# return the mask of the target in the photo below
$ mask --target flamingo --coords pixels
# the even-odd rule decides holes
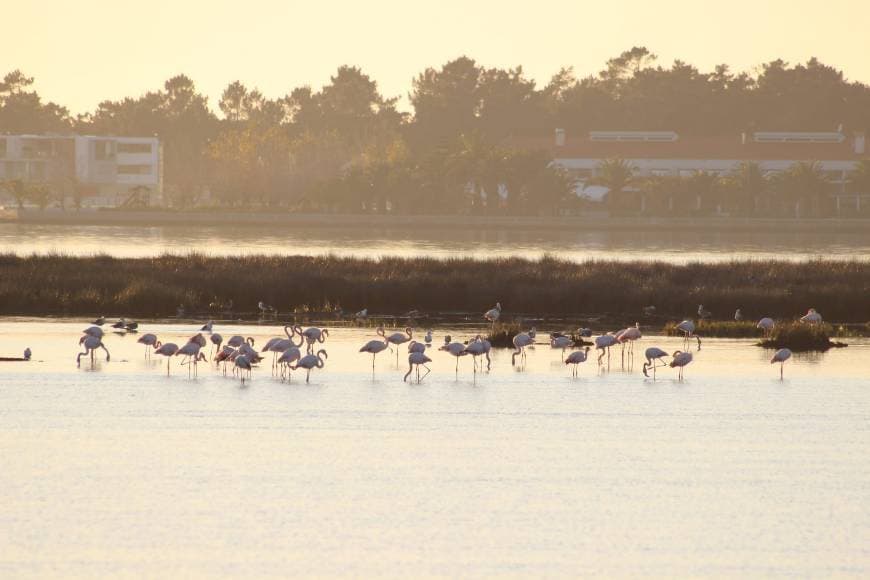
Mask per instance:
[[[299,332],[304,338],[308,345],[307,349],[309,354],[311,354],[315,343],[324,343],[329,334],[328,330],[324,328],[323,329],[314,327],[309,328],[303,331],[299,327],[295,327],[294,331]]]
[[[512,354],[512,365],[514,365],[516,356],[521,356],[521,360],[525,361],[526,357],[525,348],[530,345],[533,344],[534,340],[530,333],[524,333],[520,333],[513,337],[512,342],[516,350]]]
[[[29,361],[30,360],[32,356],[32,352],[30,348],[26,347],[23,353],[23,357],[25,361]]]
[[[150,357],[150,350],[154,350],[160,347],[162,344],[158,339],[156,335],[151,333],[146,333],[137,340],[138,343],[145,345],[145,353],[146,359]],[[150,349],[149,351],[149,347],[153,347]]]
[[[791,358],[792,354],[791,350],[787,348],[783,348],[776,351],[774,355],[770,360],[770,364],[780,363],[781,377],[781,381],[783,378],[783,368],[785,361]]]
[[[693,355],[689,352],[685,352],[677,350],[673,353],[672,360],[669,366],[672,368],[679,368],[678,380],[683,380],[683,368],[693,361]]]
[[[209,339],[213,346],[212,353],[220,349],[223,342],[223,338],[221,334],[217,333],[212,333],[209,338]]]
[[[643,366],[643,374],[648,377],[647,368],[652,368],[654,372],[654,380],[656,376],[656,368],[659,366],[668,366],[662,360],[663,357],[668,356],[668,353],[657,347],[650,347],[645,350],[646,363]],[[662,362],[662,365],[658,365],[657,362]]]
[[[605,334],[595,338],[595,346],[597,350],[602,350],[598,358],[598,364],[602,364],[601,363],[606,351],[609,362],[610,352],[610,347],[614,346],[618,342],[616,336],[609,334]]]
[[[215,355],[214,359],[216,363],[216,366],[223,362],[224,364],[223,370],[223,374],[226,375],[226,366],[227,362],[232,362],[238,354],[237,350],[226,345]]]
[[[499,320],[501,314],[502,308],[500,302],[497,302],[495,307],[485,312],[483,316],[485,319],[491,323],[493,328],[495,323]]]
[[[439,350],[448,352],[452,356],[456,357],[456,373],[458,378],[458,368],[459,358],[468,354],[465,349],[465,345],[459,342],[449,342],[449,335],[445,339],[445,343]]]
[[[818,324],[822,322],[822,317],[814,308],[810,308],[807,312],[807,314],[800,318],[800,322],[812,324]]]
[[[578,365],[586,361],[588,356],[589,346],[586,346],[584,350],[574,351],[569,354],[568,357],[564,359],[564,365],[573,364],[572,377],[578,377]]]
[[[161,355],[167,357],[167,376],[169,376],[170,370],[170,365],[171,357],[177,353],[179,349],[178,345],[174,343],[165,343],[155,350],[155,354]]]
[[[775,326],[775,323],[773,319],[768,317],[763,317],[757,324],[757,328],[762,330],[764,336],[769,337],[772,333]]]
[[[246,343],[253,347],[255,343],[254,338],[250,337],[246,338],[240,335],[234,335],[227,341],[227,345],[232,347],[237,348]]]
[[[410,327],[406,327],[404,333],[400,332],[396,332],[388,336],[385,336],[385,331],[383,327],[378,327],[377,334],[385,338],[386,341],[392,345],[398,346],[413,339],[412,329]],[[397,364],[398,362],[398,350],[397,348]]]
[[[691,337],[695,337],[697,339],[698,349],[699,351],[701,348],[701,340],[699,336],[695,334],[695,325],[692,320],[686,319],[679,323],[676,328],[684,333],[684,342],[687,346]]]
[[[86,335],[101,339],[104,335],[103,329],[98,326],[90,326],[81,332]]]
[[[427,345],[431,345],[433,338],[432,329],[428,329],[424,337],[424,341]]]
[[[278,358],[276,364],[280,365],[281,369],[281,378],[283,379],[286,371],[289,380],[290,374],[287,370],[288,370],[294,361],[298,361],[303,357],[299,347],[302,343],[301,342],[297,345],[292,345],[285,350]]]
[[[174,356],[183,356],[187,359],[180,364],[189,366],[189,377],[190,375],[192,366],[194,376],[197,376],[198,372],[198,362],[201,360],[206,360],[204,354],[200,352],[202,346],[199,342],[191,340],[183,346],[177,350]]]
[[[77,365],[80,365],[81,356],[86,356],[90,355],[91,362],[93,363],[95,358],[95,352],[97,348],[102,348],[106,353],[106,361],[110,361],[110,354],[108,350],[102,342],[101,338],[87,335],[80,338],[79,344],[84,346],[85,351],[78,354],[77,359]]]
[[[363,352],[372,354],[372,371],[374,376],[375,368],[375,359],[377,354],[385,350],[390,346],[386,339],[380,340],[375,339],[368,342],[359,349],[359,352]]]
[[[703,305],[699,305],[698,307],[698,311],[697,311],[699,318],[704,319],[711,318],[713,314],[709,311],[705,309]]]
[[[251,378],[252,372],[252,367],[251,363],[245,355],[237,355],[234,360],[234,374],[237,369],[240,377],[241,384],[244,385],[245,376],[244,374],[247,370],[248,377]]]
[[[476,374],[477,370],[477,360],[479,356],[485,356],[487,361],[487,370],[490,370],[491,364],[491,360],[489,355],[491,348],[491,343],[487,340],[483,339],[479,334],[464,349],[465,353],[469,354],[473,357],[474,371]]]
[[[553,348],[561,349],[562,353],[562,361],[565,362],[565,350],[573,346],[574,342],[572,338],[564,335],[560,335],[558,336],[552,336],[550,341],[552,349]]]
[[[428,345],[424,343],[417,342],[416,340],[412,340],[408,345],[407,349],[409,353],[414,352],[424,352]]]
[[[213,320],[209,320],[206,324],[202,326],[200,330],[205,332],[212,333],[214,322]]]
[[[276,358],[279,353],[282,355],[291,348],[295,348],[297,350],[304,344],[304,337],[300,336],[298,344],[293,342],[292,338],[295,334],[295,328],[293,333],[287,331],[288,326],[284,326],[285,334],[287,334],[287,338],[274,338],[269,340],[260,352],[273,352],[273,373],[277,367],[278,363]]]
[[[243,355],[247,358],[249,362],[253,364],[261,362],[262,358],[256,350],[252,346],[247,343],[244,343],[238,347],[239,354]]]
[[[431,369],[425,364],[431,362],[431,359],[422,352],[415,351],[410,353],[408,357],[409,365],[409,369],[403,378],[403,382],[406,381],[412,372],[413,368],[416,366],[417,373],[416,378],[418,383],[430,373]],[[425,373],[421,379],[419,367],[422,365],[426,370],[426,375]]]
[[[201,333],[197,333],[197,334],[189,338],[187,342],[193,342],[199,345],[200,348],[204,348],[207,344],[205,337]]]
[[[299,368],[304,368],[307,370],[306,379],[306,383],[309,383],[310,373],[313,368],[323,368],[325,363],[325,359],[328,358],[328,353],[323,349],[319,349],[316,354],[309,354],[297,361],[296,366],[290,368],[294,371]]]

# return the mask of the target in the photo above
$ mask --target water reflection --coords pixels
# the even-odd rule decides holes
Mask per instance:
[[[0,249],[17,254],[56,252],[84,255],[107,252],[118,257],[145,257],[167,252],[180,253],[195,251],[218,256],[249,253],[357,256],[423,256],[441,258],[463,256],[482,258],[519,256],[536,258],[548,254],[571,260],[602,259],[654,259],[674,262],[701,261],[721,261],[741,258],[798,260],[822,257],[829,259],[870,259],[870,234],[828,232],[810,235],[804,232],[681,231],[616,230],[612,231],[427,229],[291,229],[275,227],[137,226],[71,226],[16,224],[0,224]]]

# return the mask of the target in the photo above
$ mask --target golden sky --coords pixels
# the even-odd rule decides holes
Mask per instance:
[[[405,96],[416,73],[465,53],[485,66],[521,66],[542,86],[561,66],[573,66],[579,76],[599,71],[607,59],[634,45],[646,45],[667,65],[676,57],[706,70],[723,61],[736,70],[749,70],[778,57],[794,63],[814,56],[845,71],[847,78],[870,83],[870,37],[865,30],[870,19],[870,0],[700,0],[502,1],[442,0],[435,2],[292,0],[8,0],[3,6],[5,25],[0,36],[0,75],[17,67],[37,79],[37,89],[46,98],[67,106],[75,113],[91,110],[100,100],[134,96],[159,87],[166,78],[182,72],[192,77],[214,106],[224,86],[236,79],[275,98],[304,83],[319,88],[340,64],[356,64],[375,79],[387,96]]]

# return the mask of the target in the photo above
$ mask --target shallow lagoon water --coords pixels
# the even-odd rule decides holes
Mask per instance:
[[[168,379],[163,358],[147,364],[135,335],[106,337],[113,360],[75,366],[78,335],[85,322],[0,321],[0,356],[13,356],[30,345],[35,359],[28,363],[0,363],[0,573],[2,577],[328,576],[774,576],[787,574],[868,577],[870,563],[870,341],[852,340],[852,346],[789,361],[782,383],[768,352],[738,340],[707,340],[679,383],[669,368],[654,382],[640,375],[641,351],[652,344],[675,351],[680,340],[644,336],[630,371],[614,350],[609,371],[584,362],[577,380],[560,361],[560,352],[541,345],[530,351],[524,370],[511,368],[509,349],[495,352],[491,372],[472,378],[470,359],[462,359],[457,380],[452,356],[435,351],[431,374],[420,385],[401,382],[407,365],[381,353],[373,380],[370,357],[356,350],[374,334],[371,329],[335,329],[324,346],[330,355],[325,369],[313,371],[309,386],[299,374],[288,384],[273,378],[265,363],[245,386],[203,364],[195,381],[175,361]],[[194,324],[142,325],[142,329],[179,343],[195,332]],[[221,327],[224,337],[236,333],[263,339],[282,333],[276,326]],[[436,329],[436,344],[446,331],[466,339],[474,330]]]

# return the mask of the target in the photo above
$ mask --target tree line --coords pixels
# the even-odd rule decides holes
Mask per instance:
[[[762,65],[756,72],[733,73],[726,64],[704,72],[680,60],[663,67],[649,50],[637,46],[608,61],[599,73],[578,79],[570,68],[562,69],[540,89],[521,68],[487,68],[464,56],[423,71],[412,80],[408,97],[412,112],[400,111],[397,98],[383,96],[374,80],[357,67],[342,66],[318,92],[305,85],[275,99],[237,81],[229,83],[214,110],[190,78],[182,74],[167,80],[161,88],[137,97],[102,102],[92,111],[74,116],[64,106],[44,101],[33,88],[34,79],[15,69],[0,81],[0,133],[67,133],[128,136],[157,135],[163,144],[165,197],[168,204],[182,208],[208,204],[245,208],[270,207],[314,211],[519,214],[566,211],[584,203],[575,199],[571,177],[554,165],[546,152],[505,148],[507,136],[551,135],[554,127],[565,128],[571,136],[607,129],[673,130],[686,135],[721,135],[762,130],[834,131],[840,125],[859,130],[870,126],[870,86],[847,80],[842,72],[815,59],[793,66],[779,59]],[[671,212],[723,210],[718,198],[731,191],[728,204],[739,204],[738,213],[747,212],[751,196],[753,211],[824,212],[819,200],[825,186],[816,182],[812,194],[802,193],[803,203],[779,195],[800,173],[802,186],[825,177],[811,163],[770,181],[762,175],[763,186],[738,184],[748,170],[742,168],[727,179],[710,175],[637,181],[632,174],[607,199],[614,212]],[[599,168],[599,182],[613,181],[609,171],[625,162],[610,159]]]

